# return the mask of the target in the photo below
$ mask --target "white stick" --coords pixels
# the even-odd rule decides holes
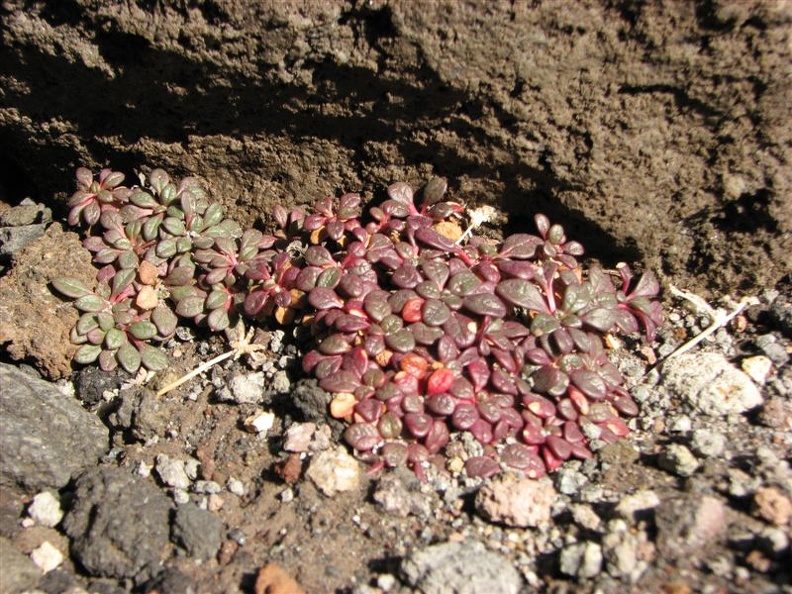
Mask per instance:
[[[237,349],[233,349],[218,356],[202,364],[177,380],[165,386],[156,393],[157,397],[161,396],[178,387],[185,383],[194,377],[202,373],[214,365],[237,354]]]

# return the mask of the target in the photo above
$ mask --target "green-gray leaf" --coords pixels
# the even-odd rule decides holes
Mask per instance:
[[[83,344],[76,352],[74,356],[74,361],[80,364],[89,364],[94,362],[99,356],[102,350],[101,346],[90,344]]]
[[[56,290],[65,296],[75,299],[82,297],[91,293],[91,292],[82,281],[73,277],[61,277],[53,280],[52,283]]]
[[[168,217],[163,220],[162,226],[166,231],[172,235],[177,236],[181,236],[186,233],[186,229],[183,221],[173,217]]]
[[[76,325],[76,330],[79,335],[85,335],[90,331],[98,327],[99,323],[96,314],[92,313],[84,313],[79,319]]]
[[[548,311],[548,306],[542,294],[533,282],[519,278],[502,280],[496,287],[496,293],[505,300],[513,305],[525,308],[533,311],[544,312]]]
[[[113,314],[109,312],[101,312],[96,315],[99,327],[105,332],[116,326],[115,325],[115,320]]]
[[[228,297],[228,292],[221,290],[214,290],[210,292],[205,301],[205,308],[211,310],[215,310],[225,305]]]
[[[144,208],[153,208],[157,206],[156,200],[148,193],[144,191],[139,189],[132,194],[129,198],[130,202],[139,207]]]
[[[161,306],[157,306],[152,313],[151,318],[152,322],[155,324],[160,335],[165,337],[170,336],[174,332],[178,322],[177,318],[169,308]]]
[[[121,346],[116,354],[116,357],[120,365],[129,373],[135,373],[139,369],[141,362],[141,356],[139,351],[131,344],[127,342],[127,343]]]
[[[135,278],[137,271],[133,268],[119,270],[113,278],[112,291],[114,295],[118,295],[132,283]]]
[[[154,240],[157,236],[158,231],[163,219],[162,215],[151,217],[144,223],[142,230],[142,234],[144,239],[148,241]]]
[[[222,221],[224,213],[223,212],[223,207],[218,203],[212,203],[207,208],[204,214],[204,227],[205,229],[216,225]]]
[[[168,367],[169,362],[166,355],[162,350],[151,345],[141,345],[140,350],[142,363],[149,371],[159,371]]]
[[[137,255],[131,249],[121,252],[118,256],[118,266],[123,269],[136,269],[139,264],[139,259]]]
[[[117,349],[127,342],[127,338],[125,333],[117,328],[111,328],[105,335],[104,341],[105,343],[105,347],[109,350],[113,350]]]
[[[99,312],[105,308],[105,300],[93,294],[88,294],[80,297],[74,303],[75,307],[81,311],[86,312]]]
[[[174,256],[177,252],[177,240],[171,237],[163,240],[158,243],[155,250],[156,255],[163,258],[170,258]]]
[[[134,322],[129,327],[130,333],[136,338],[140,340],[147,340],[157,335],[157,327],[151,322],[143,320],[143,321]]]
[[[193,317],[198,315],[204,311],[204,299],[197,296],[187,297],[179,301],[175,310],[178,315],[184,317]]]
[[[222,308],[218,309],[214,309],[207,317],[207,322],[210,329],[214,331],[221,331],[227,328],[230,324],[230,320],[227,311]]]

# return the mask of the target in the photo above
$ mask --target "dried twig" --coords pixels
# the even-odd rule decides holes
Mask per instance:
[[[708,327],[688,341],[681,345],[661,361],[663,362],[689,351],[706,338],[714,333],[719,329],[725,326],[748,306],[758,304],[759,300],[755,297],[744,297],[730,312],[720,308],[712,308],[704,299],[699,296],[686,291],[681,290],[671,285],[669,288],[671,293],[692,303],[697,311],[706,313],[711,318],[711,323]]]
[[[185,375],[161,388],[156,394],[156,396],[161,396],[182,385],[191,379],[199,375],[213,366],[225,360],[233,357],[235,360],[244,355],[255,358],[259,353],[265,349],[264,345],[258,344],[252,342],[255,331],[252,327],[245,333],[244,325],[241,321],[236,328],[238,339],[230,342],[231,350],[215,357],[208,361],[200,365]]]

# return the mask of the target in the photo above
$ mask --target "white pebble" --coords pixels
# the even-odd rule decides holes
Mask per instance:
[[[59,524],[64,514],[61,508],[59,499],[52,493],[47,490],[38,494],[33,498],[32,502],[27,511],[30,518],[40,525],[52,528]]]
[[[232,477],[227,481],[227,488],[230,492],[238,497],[243,497],[247,491],[243,482]]]
[[[268,431],[273,427],[275,420],[275,416],[272,412],[264,411],[259,411],[249,416],[245,419],[243,424],[245,429],[250,432],[258,434],[262,437],[265,437]]]
[[[313,458],[306,474],[325,495],[333,497],[337,492],[355,490],[360,484],[360,464],[344,449],[339,447],[319,453]]]
[[[30,553],[30,557],[34,564],[46,573],[55,569],[64,561],[64,555],[58,549],[49,542],[45,541],[37,548]]]

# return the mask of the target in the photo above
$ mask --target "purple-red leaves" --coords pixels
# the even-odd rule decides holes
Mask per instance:
[[[463,430],[469,429],[479,418],[478,408],[474,403],[461,402],[456,407],[452,415],[452,424],[456,429]]]
[[[492,477],[500,472],[500,467],[496,461],[487,456],[476,456],[468,459],[465,463],[465,470],[468,476],[472,478],[482,478],[484,479]]]
[[[354,449],[362,452],[372,450],[382,439],[377,427],[366,423],[354,423],[346,428],[344,432],[344,438]]]
[[[569,376],[575,386],[581,390],[586,396],[592,400],[597,401],[604,399],[608,392],[608,388],[602,377],[597,373],[593,371],[582,369],[570,371]]]
[[[338,296],[334,290],[324,287],[316,286],[308,295],[308,300],[311,306],[319,310],[324,310],[334,308],[342,308],[345,302]]]
[[[538,247],[544,243],[541,238],[527,234],[516,234],[506,238],[499,253],[500,258],[512,258],[518,260],[523,260],[533,258]]]
[[[510,304],[533,311],[542,312],[549,312],[548,305],[543,295],[537,286],[530,281],[520,278],[502,280],[496,287],[496,293]]]
[[[421,227],[416,230],[414,235],[417,240],[433,248],[449,253],[454,251],[458,248],[455,243],[437,231],[429,227]]]
[[[463,299],[463,305],[468,311],[481,316],[502,317],[506,315],[507,311],[505,304],[496,295],[489,293],[482,293],[478,294],[469,295]]]
[[[501,454],[501,459],[506,465],[524,472],[527,477],[536,479],[545,475],[546,471],[544,463],[540,457],[528,446],[518,443],[506,445]]]

